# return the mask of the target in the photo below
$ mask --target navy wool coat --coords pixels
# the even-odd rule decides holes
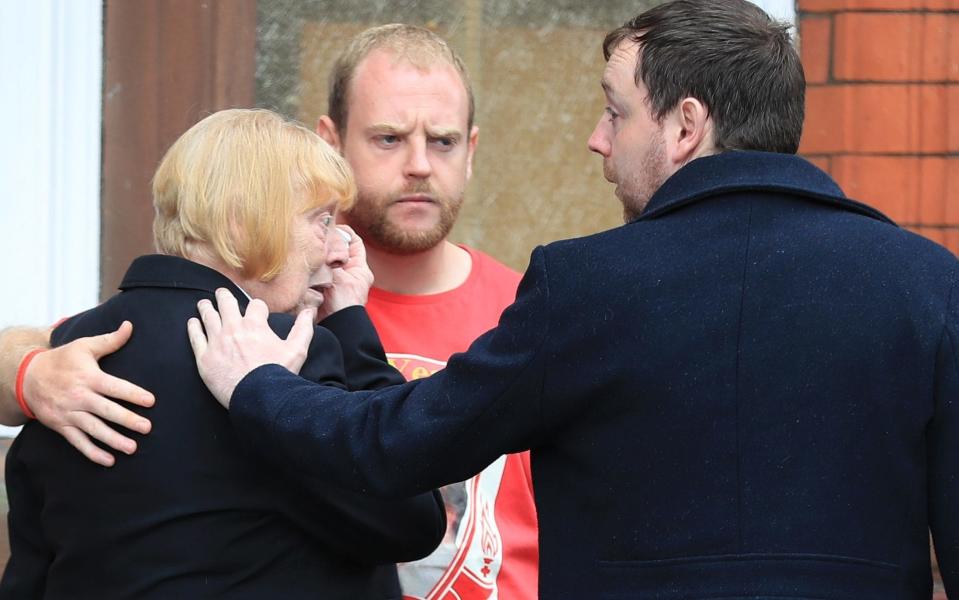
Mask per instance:
[[[372,393],[353,394],[304,382],[275,365],[262,366],[240,381],[230,414],[242,437],[270,440],[260,447],[272,461],[290,461],[340,485],[395,494],[420,491],[470,475],[501,453],[531,448],[541,547],[540,591],[543,598],[691,599],[746,598],[863,600],[928,599],[931,593],[928,535],[931,527],[946,590],[959,597],[959,292],[959,263],[946,249],[901,229],[872,208],[847,199],[827,175],[795,155],[728,152],[692,161],[665,182],[638,220],[610,231],[536,248],[514,304],[503,313],[500,324],[433,377]]]
[[[100,306],[67,320],[53,332],[53,345],[115,329],[124,319],[134,322],[133,337],[122,349],[100,361],[104,370],[153,391],[157,399],[153,409],[132,409],[152,420],[152,433],[138,437],[138,450],[133,456],[119,456],[111,469],[92,464],[55,433],[34,421],[26,426],[7,456],[6,478],[10,507],[11,558],[0,584],[0,598],[268,598],[399,599],[400,592],[394,563],[428,555],[445,533],[445,513],[438,495],[428,492],[411,499],[379,500],[320,482],[289,464],[269,466],[240,444],[226,412],[209,393],[198,375],[186,333],[186,319],[196,315],[197,300],[212,299],[215,288],[228,287],[246,307],[247,297],[221,274],[198,264],[172,256],[146,256],[134,260],[121,285],[123,291]],[[357,307],[337,312],[317,328],[302,376],[341,388],[366,389],[404,381],[388,364],[364,309]],[[271,326],[285,337],[294,319],[286,315],[270,315]],[[253,439],[248,446],[254,447],[271,442]]]

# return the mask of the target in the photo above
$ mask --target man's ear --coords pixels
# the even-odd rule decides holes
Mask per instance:
[[[339,133],[336,125],[328,115],[323,115],[318,120],[316,128],[316,133],[336,150],[342,153]]]
[[[467,160],[467,171],[466,169],[467,180],[471,179],[472,171],[472,162],[478,142],[479,132],[479,127],[474,125],[471,130],[469,135],[467,153],[468,151]]]
[[[677,107],[665,117],[664,132],[666,139],[667,156],[670,162],[678,168],[696,158],[715,152],[713,137],[713,122],[705,105],[697,99],[692,97],[687,97],[682,100]]]

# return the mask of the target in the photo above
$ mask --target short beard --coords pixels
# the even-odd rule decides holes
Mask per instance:
[[[640,165],[639,178],[627,182],[630,186],[620,185],[617,189],[617,195],[623,205],[623,214],[624,222],[628,223],[638,218],[646,208],[651,198],[665,182],[669,177],[665,166],[666,158],[665,141],[662,131],[659,131],[654,141],[643,158]]]
[[[446,239],[455,223],[463,202],[463,197],[445,200],[437,198],[427,184],[427,189],[408,190],[403,193],[429,193],[438,200],[440,212],[438,222],[431,229],[414,231],[404,229],[390,220],[386,210],[392,201],[366,195],[359,189],[355,204],[344,216],[346,221],[368,245],[392,254],[401,255],[417,254],[434,248]]]

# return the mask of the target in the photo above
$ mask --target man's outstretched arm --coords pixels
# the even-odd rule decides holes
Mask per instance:
[[[82,338],[65,345],[36,355],[23,375],[23,397],[27,405],[41,423],[60,434],[89,459],[104,466],[112,466],[115,457],[92,442],[91,437],[116,450],[129,454],[137,450],[135,441],[115,431],[106,422],[115,423],[133,431],[149,433],[150,421],[119,405],[118,400],[146,407],[152,406],[154,399],[151,393],[126,381],[106,374],[99,367],[97,360],[123,346],[132,334],[132,325],[125,321],[116,331],[91,338]],[[0,424],[19,425],[28,421],[16,400],[16,381],[20,364],[27,353],[38,348],[48,348],[51,329],[11,328],[0,332]]]
[[[22,359],[27,353],[36,349],[49,349],[49,344],[51,329],[45,329],[25,327],[12,327],[0,331],[0,423],[11,426],[22,425],[28,420],[16,401],[15,388],[18,369]]]

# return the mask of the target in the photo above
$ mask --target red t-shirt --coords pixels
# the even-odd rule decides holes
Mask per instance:
[[[424,560],[398,565],[404,598],[430,600],[520,600],[537,598],[538,551],[537,542],[537,525],[528,452],[502,457],[468,481],[441,489],[447,506],[448,526],[447,536],[436,551]],[[468,279],[456,289],[438,294],[417,296],[396,294],[373,288],[366,306],[391,362],[409,379],[424,377],[444,367],[450,354],[464,351],[476,337],[495,326],[503,309],[514,300],[520,275],[479,251],[461,245],[471,255],[472,267]]]

